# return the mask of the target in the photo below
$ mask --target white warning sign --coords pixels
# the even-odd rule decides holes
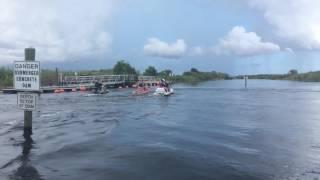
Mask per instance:
[[[23,110],[27,110],[31,111],[36,110],[37,98],[38,95],[34,93],[18,93],[17,100],[18,108]]]
[[[40,91],[40,62],[38,61],[15,61],[14,64],[14,86],[16,90],[29,91]]]

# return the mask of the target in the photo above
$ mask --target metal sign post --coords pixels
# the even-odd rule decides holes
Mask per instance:
[[[32,132],[32,111],[36,109],[37,96],[37,92],[40,92],[40,62],[35,61],[35,48],[25,48],[25,61],[16,61],[14,64],[14,83],[15,89],[19,91],[17,98],[18,109],[19,108],[24,110],[24,130]]]

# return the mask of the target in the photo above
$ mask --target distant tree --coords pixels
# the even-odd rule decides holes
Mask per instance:
[[[3,67],[1,67],[0,70],[0,88],[8,87],[12,87],[13,85],[13,73],[12,69]]]
[[[157,72],[156,68],[152,66],[149,66],[145,71],[143,74],[143,75],[148,76],[157,76],[158,73]]]
[[[113,68],[113,73],[116,74],[137,74],[137,72],[130,64],[123,60],[120,60],[120,62],[119,60]]]
[[[56,85],[58,84],[57,79],[57,75],[55,70],[46,69],[42,69],[41,72],[41,84],[42,86],[46,86],[50,85],[48,86]]]
[[[190,72],[195,73],[199,73],[198,69],[194,68],[191,68]]]
[[[299,72],[295,69],[291,69],[288,73],[290,75],[297,75],[298,73]]]
[[[173,72],[171,71],[173,70],[167,69],[165,70],[164,70],[158,73],[159,76],[163,77],[167,77],[171,76]]]
[[[188,76],[192,75],[192,72],[188,71],[187,71],[183,73],[184,76]]]
[[[97,74],[100,75],[112,74],[113,70],[111,69],[100,69]]]

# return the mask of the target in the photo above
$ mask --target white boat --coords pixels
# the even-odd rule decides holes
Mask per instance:
[[[161,87],[157,87],[159,88],[156,88],[154,95],[158,95],[169,96],[174,93],[172,88],[166,89],[168,88]]]

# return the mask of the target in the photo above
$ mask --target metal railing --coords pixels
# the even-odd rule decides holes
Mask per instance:
[[[138,79],[140,81],[159,81],[160,79],[156,76],[139,76]]]
[[[64,79],[63,83],[66,84],[90,84],[95,82],[96,81],[107,84],[115,84],[128,82],[130,83],[134,82],[138,80],[138,77],[135,75],[99,75],[95,76],[65,76]]]

